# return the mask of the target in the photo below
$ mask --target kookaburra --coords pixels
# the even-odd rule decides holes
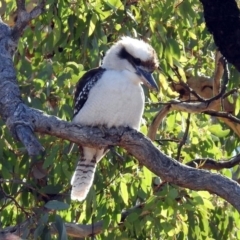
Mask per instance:
[[[74,101],[74,114],[72,122],[78,124],[92,126],[105,126],[109,128],[121,126],[127,126],[137,130],[139,129],[144,108],[145,97],[141,84],[153,89],[158,89],[157,85],[152,75],[153,71],[158,68],[158,62],[155,50],[146,42],[128,37],[122,37],[119,41],[114,44],[107,52],[100,67],[91,70],[85,73],[76,86]],[[103,148],[96,148],[81,146],[81,155],[76,167],[76,169],[71,180],[72,189],[71,194],[71,199],[81,201],[85,199],[92,184],[97,163],[102,159],[108,150]]]

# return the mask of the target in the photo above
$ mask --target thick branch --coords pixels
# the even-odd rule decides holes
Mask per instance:
[[[22,236],[24,232],[30,223],[29,219],[28,221],[27,219],[26,221],[16,226],[10,226],[4,229],[0,229],[0,239],[3,240],[20,240],[23,239],[19,236]]]
[[[32,124],[34,131],[43,133],[69,140],[78,144],[89,146],[105,146],[110,145],[114,146],[118,145],[126,149],[131,154],[138,159],[140,163],[144,165],[154,173],[159,176],[164,180],[180,186],[195,190],[206,190],[212,193],[215,193],[229,202],[240,211],[240,186],[235,182],[218,174],[214,174],[209,172],[188,167],[165,155],[154,146],[150,140],[140,133],[134,130],[127,128],[116,128],[108,129],[89,127],[75,125],[61,120],[53,116],[48,116],[37,110],[29,108],[27,106],[21,105],[25,107],[21,115],[22,118]],[[15,122],[13,116],[11,122]]]
[[[14,137],[19,140],[24,144],[27,149],[30,156],[37,156],[42,154],[44,150],[36,138],[29,123],[24,121],[21,117],[17,118],[17,121],[13,123],[11,121],[11,116],[15,115],[17,117],[23,109],[23,103],[21,99],[20,91],[17,82],[16,75],[12,59],[14,53],[16,48],[18,39],[15,35],[20,36],[25,25],[23,23],[23,18],[29,15],[24,9],[24,1],[19,0],[17,6],[20,13],[17,24],[12,31],[7,25],[0,21],[0,115],[3,120],[7,122]],[[32,10],[30,14],[36,10]]]

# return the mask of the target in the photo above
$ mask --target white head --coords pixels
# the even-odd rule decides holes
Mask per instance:
[[[158,88],[152,76],[152,72],[158,68],[158,62],[156,53],[154,49],[147,43],[141,40],[135,39],[128,37],[122,37],[119,41],[114,44],[107,52],[103,60],[102,67],[107,69],[122,70],[127,70],[134,73],[138,75],[138,76],[144,84],[151,88]]]

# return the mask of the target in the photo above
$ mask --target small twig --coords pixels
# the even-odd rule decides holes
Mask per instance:
[[[44,10],[44,8],[46,0],[42,0],[40,4],[34,8],[32,10],[30,13],[27,12],[25,6],[25,0],[16,0],[17,6],[17,20],[12,30],[12,37],[15,42],[18,41],[18,40],[26,26],[27,26],[29,22],[39,16]]]
[[[231,168],[235,166],[240,163],[240,154],[239,154],[234,157],[230,158],[229,160],[225,160],[217,161],[216,160],[211,158],[207,158],[195,159],[185,164],[188,166],[200,169],[216,170],[220,170],[226,168]]]
[[[202,98],[200,95],[199,95],[183,81],[181,80],[181,76],[179,73],[177,68],[176,67],[172,69],[179,79],[183,87],[187,88],[188,91],[197,98],[198,101],[203,102],[207,104],[207,106],[212,102],[217,100],[221,98],[225,92],[227,87],[227,85],[229,81],[229,72],[228,68],[227,61],[225,58],[221,58],[222,63],[224,68],[224,73],[222,85],[221,90],[217,95],[211,98],[207,99]],[[170,79],[173,81],[171,78]]]
[[[178,2],[177,2],[175,6],[174,4],[174,7],[175,9],[179,7],[183,2],[183,0]]]
[[[213,116],[224,118],[226,118],[236,123],[240,124],[240,119],[231,114],[227,112],[222,112],[211,110],[206,110],[208,111],[204,111],[201,113],[207,114]]]
[[[173,139],[169,138],[171,139],[155,139],[156,142],[160,144],[162,143],[160,142],[174,142],[178,143],[181,141],[178,139]]]
[[[153,190],[154,193],[157,193],[164,185],[168,183],[167,181],[162,181],[161,183],[156,186]]]
[[[13,200],[11,201],[15,203],[13,204],[15,204],[17,208],[21,209],[22,212],[25,213],[26,217],[29,218],[30,214],[29,212],[25,211],[25,209],[21,206],[19,204],[15,199],[15,198],[10,195],[6,193],[5,192],[2,188],[2,191],[5,197],[11,200]],[[17,195],[20,193],[18,192],[16,195]]]
[[[97,192],[96,195],[102,194],[105,190],[106,189],[115,181],[116,181],[116,179],[120,177],[120,172],[116,173],[118,174],[114,174],[116,175],[111,179],[110,180],[106,185],[105,188]],[[121,158],[120,160],[122,160]],[[121,167],[121,164],[120,165]]]
[[[238,93],[239,92],[239,88],[234,88],[224,94],[222,97],[222,98],[226,98],[231,95],[235,93]]]
[[[145,105],[149,105],[153,106],[157,105],[155,106],[162,105],[166,105],[169,103],[163,102],[159,102],[161,101],[157,102],[153,102],[155,103],[151,102],[145,102]]]
[[[43,193],[37,189],[33,187],[29,184],[18,179],[6,179],[0,178],[0,183],[13,183],[20,184],[27,188],[28,188],[37,193],[43,197],[48,198],[48,195]]]
[[[189,113],[188,112],[188,116],[186,120],[186,128],[182,139],[179,144],[178,148],[177,155],[176,159],[179,161],[180,161],[181,151],[181,150],[183,146],[186,142],[188,135],[189,131],[190,123],[191,114]]]
[[[209,104],[213,101],[217,100],[223,96],[227,88],[227,85],[229,81],[229,73],[227,61],[225,58],[221,58],[221,59],[223,62],[224,72],[223,76],[223,80],[221,88],[221,91],[215,96],[211,98],[206,100],[208,103]]]
[[[181,111],[191,113],[202,113],[218,117],[227,119],[234,123],[240,123],[240,119],[239,119],[230,113],[232,112],[221,112],[213,110],[207,110],[210,109],[215,109],[216,107],[217,102],[216,100],[210,103],[212,104],[207,106],[206,107],[207,103],[206,102],[184,101],[175,100],[171,100],[160,110],[154,118],[150,126],[149,127],[148,136],[153,142],[156,138],[156,136],[157,130],[160,124],[170,111],[176,110],[177,111]],[[230,94],[235,91],[229,92],[225,94]]]
[[[240,123],[240,119],[237,118],[231,114],[227,112],[221,112],[213,110],[204,110],[209,108],[207,107],[205,107],[205,103],[188,103],[172,100],[173,101],[169,102],[170,106],[170,110],[185,111],[183,112],[194,113],[202,113],[210,115],[219,117],[226,118],[236,123]]]
[[[181,80],[181,76],[178,71],[176,67],[174,68],[172,68],[172,69],[179,79],[181,85],[189,91],[189,93],[196,97],[198,101],[202,102],[206,102],[206,99],[203,98],[198,94],[191,88],[190,88],[188,84]],[[175,81],[170,77],[170,79],[173,83]]]
[[[125,161],[125,158],[121,155],[115,150],[114,146],[111,146],[110,148],[110,152],[115,155],[117,156],[117,158],[123,162]]]

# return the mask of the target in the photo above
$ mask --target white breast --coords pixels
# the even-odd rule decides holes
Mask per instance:
[[[142,115],[144,108],[144,94],[141,85],[140,80],[135,73],[132,73],[128,71],[121,71],[107,70],[102,76],[102,77],[91,90],[87,100],[83,107],[78,114],[74,117],[73,122],[85,125],[106,125],[107,127],[120,126],[128,126],[139,130]]]

